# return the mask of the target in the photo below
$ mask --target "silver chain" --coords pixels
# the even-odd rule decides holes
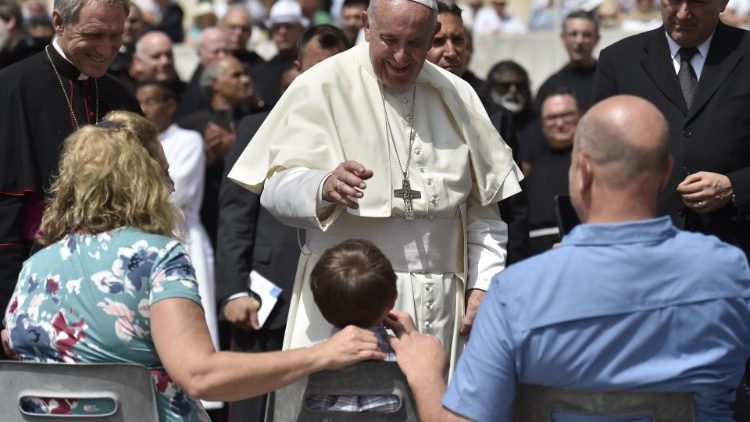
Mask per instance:
[[[393,146],[398,162],[399,168],[405,179],[408,179],[408,174],[411,157],[412,148],[414,143],[415,137],[414,123],[415,119],[415,107],[416,87],[415,83],[413,86],[412,103],[411,113],[407,116],[410,126],[409,140],[407,153],[406,166],[402,165],[391,126],[389,121],[384,92],[382,84],[378,82],[382,99],[387,131],[387,136],[389,135],[391,143]]]
[[[71,100],[68,95],[61,77],[48,51],[49,45],[45,47],[45,52],[50,63],[57,78],[59,82],[68,106],[69,111],[74,125],[74,130],[78,130],[79,126],[78,121],[73,109]],[[95,102],[95,123],[98,123],[99,119],[99,103],[98,80],[94,79],[96,99]]]

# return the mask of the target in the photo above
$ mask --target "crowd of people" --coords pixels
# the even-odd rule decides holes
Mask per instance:
[[[680,0],[618,2],[616,10],[658,22],[594,55],[608,7],[606,2],[563,2],[564,15],[550,3],[534,5],[529,27],[546,28],[560,16],[560,42],[570,60],[533,92],[527,69],[510,58],[498,62],[483,76],[470,71],[474,35],[525,32],[527,24],[505,13],[506,1],[461,6],[445,0],[343,0],[327,5],[308,0],[200,2],[193,27],[185,28],[179,2],[132,0],[56,0],[49,11],[44,2],[0,0],[0,299],[4,357],[43,362],[131,362],[147,366],[153,375],[161,420],[208,420],[253,421],[264,420],[269,394],[323,369],[335,369],[367,359],[396,361],[412,389],[421,420],[512,420],[515,399],[522,400],[528,387],[576,391],[690,392],[697,421],[746,420],[750,415],[744,376],[750,351],[750,125],[750,40],[739,2]],[[342,393],[305,399],[308,406],[319,411],[391,411],[398,405],[390,396]],[[181,80],[176,70],[175,44],[192,44],[200,62],[188,80]],[[55,401],[34,403],[35,411],[84,413],[93,406]],[[258,30],[267,30],[276,52],[267,59],[250,47]],[[562,199],[568,198],[581,223],[569,233],[561,232]],[[49,33],[31,29],[42,20]]]

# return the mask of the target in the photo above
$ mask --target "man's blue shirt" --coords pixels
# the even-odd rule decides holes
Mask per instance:
[[[711,236],[677,230],[668,217],[617,224],[586,224],[576,227],[561,243],[560,247],[517,264],[496,275],[479,311],[469,342],[442,403],[454,412],[478,421],[510,421],[516,382],[576,389],[694,392],[697,421],[730,421],[735,387],[739,385],[750,350],[750,269],[742,251]]]

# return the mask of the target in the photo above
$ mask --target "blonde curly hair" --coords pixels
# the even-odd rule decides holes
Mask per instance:
[[[86,126],[72,134],[65,140],[59,166],[59,173],[52,185],[41,225],[41,234],[38,240],[43,245],[54,243],[66,235],[75,232],[95,234],[126,226],[133,227],[151,233],[174,237],[174,229],[180,214],[178,210],[169,200],[171,186],[162,168],[155,158],[161,154],[155,127],[148,120],[134,113],[118,111],[109,113],[98,126]]]

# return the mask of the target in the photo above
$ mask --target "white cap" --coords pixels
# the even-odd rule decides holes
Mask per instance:
[[[274,25],[280,23],[298,23],[305,27],[307,27],[309,20],[303,16],[300,5],[294,0],[278,0],[272,7],[270,11],[269,17],[266,21],[266,25],[269,29]]]

